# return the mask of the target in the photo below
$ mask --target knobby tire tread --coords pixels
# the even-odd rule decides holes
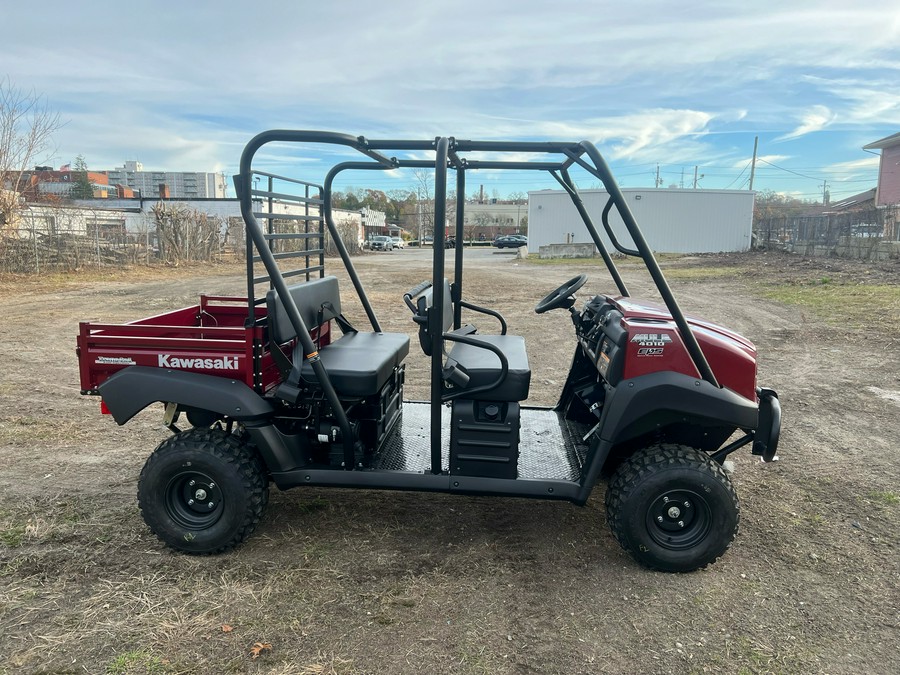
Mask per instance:
[[[723,555],[731,546],[738,532],[740,523],[740,503],[733,485],[722,467],[705,453],[692,447],[676,444],[659,444],[637,452],[620,465],[614,474],[607,488],[605,502],[608,524],[613,535],[625,551],[644,565],[652,569],[666,570],[665,568],[648,562],[632,544],[627,535],[624,520],[626,510],[624,503],[633,490],[651,475],[661,470],[674,467],[704,471],[725,489],[735,509],[736,523],[731,537],[722,552],[715,558],[697,566],[696,569],[703,569]]]
[[[268,502],[268,478],[263,464],[254,447],[233,434],[209,428],[194,428],[174,435],[162,442],[150,456],[142,469],[139,480],[138,501],[143,518],[155,535],[166,544],[175,548],[165,537],[164,530],[154,510],[142,496],[140,487],[155,470],[156,465],[166,461],[169,455],[187,450],[202,451],[237,468],[242,488],[248,500],[248,508],[244,511],[242,524],[229,541],[214,549],[203,551],[193,551],[177,546],[178,550],[195,555],[212,555],[229,551],[244,541],[256,528],[261,520]]]

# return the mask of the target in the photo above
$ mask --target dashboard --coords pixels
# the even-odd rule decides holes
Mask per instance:
[[[606,297],[598,295],[588,302],[581,311],[576,327],[578,340],[587,357],[594,365],[604,380],[614,387],[621,380],[624,365],[628,331],[622,324],[623,315]]]

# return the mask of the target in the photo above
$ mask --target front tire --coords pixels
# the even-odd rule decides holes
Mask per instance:
[[[739,501],[732,484],[722,467],[701,451],[682,445],[664,444],[647,448],[634,454],[616,470],[608,487],[606,497],[607,518],[612,532],[622,547],[640,563],[648,568],[673,572],[687,572],[702,568],[716,560],[730,547],[738,531],[740,515]]]
[[[149,457],[141,473],[138,484],[138,501],[144,520],[156,536],[172,548],[190,554],[210,554],[224,552],[240,544],[254,531],[262,516],[268,501],[268,482],[264,467],[254,448],[234,435],[223,431],[205,428],[195,428],[167,438]]]

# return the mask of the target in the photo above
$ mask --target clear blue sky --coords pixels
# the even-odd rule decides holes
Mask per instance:
[[[438,2],[335,0],[325,3],[261,0],[232,10],[232,3],[196,1],[88,5],[47,0],[39,4],[10,3],[1,11],[0,74],[16,86],[42,92],[67,123],[57,134],[53,164],[64,164],[82,153],[92,169],[110,169],[131,158],[142,161],[146,169],[235,172],[242,145],[257,132],[271,127],[324,129],[377,137],[588,140],[596,142],[624,186],[652,186],[658,162],[665,185],[692,184],[695,165],[705,188],[746,187],[754,136],[761,140],[755,189],[772,189],[807,199],[820,197],[826,180],[834,199],[875,186],[878,159],[861,146],[900,131],[900,8],[896,0],[712,2],[539,2],[532,0]],[[320,181],[330,156],[273,149],[260,156],[260,168]],[[488,174],[468,180],[502,194],[556,185],[523,173],[505,179]],[[413,187],[411,175],[360,176],[353,184],[387,189]]]

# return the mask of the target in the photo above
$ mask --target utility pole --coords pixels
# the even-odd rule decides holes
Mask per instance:
[[[823,192],[823,206],[828,206],[827,180],[823,180],[823,186],[822,184]]]
[[[422,230],[422,206],[421,201],[418,200],[418,194],[417,197],[417,203],[416,203],[418,235],[419,243],[420,249],[423,245]]]
[[[698,167],[699,166],[695,165],[694,176],[693,185],[693,189],[697,190],[698,174]]]
[[[758,140],[758,136],[756,136],[754,142],[754,146],[750,177],[749,182],[749,190],[753,191],[753,183],[755,174],[755,170],[757,159]]]
[[[681,173],[680,188],[683,189],[684,187],[684,167],[681,168]]]
[[[660,168],[658,163],[657,166],[656,170],[655,187],[659,188],[661,184],[660,173]]]

